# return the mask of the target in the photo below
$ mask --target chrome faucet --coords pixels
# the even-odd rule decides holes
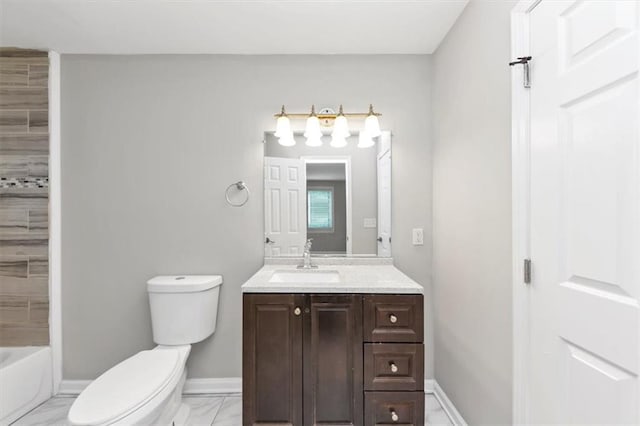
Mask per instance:
[[[313,269],[318,267],[317,265],[313,265],[311,262],[311,252],[310,254],[313,239],[309,238],[311,239],[308,239],[304,247],[303,255],[302,264],[298,265],[297,269]]]

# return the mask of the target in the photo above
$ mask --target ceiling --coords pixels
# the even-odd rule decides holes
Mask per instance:
[[[0,0],[0,46],[52,50],[63,53],[131,54],[363,54],[430,54],[435,50],[466,5],[468,0],[382,0],[374,1],[352,0],[275,0],[267,1],[245,0],[227,1],[213,0]]]

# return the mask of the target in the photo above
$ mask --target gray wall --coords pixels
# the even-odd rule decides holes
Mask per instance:
[[[352,254],[372,254],[377,255],[377,228],[364,228],[364,218],[377,218],[377,149],[373,147],[366,149],[357,147],[358,137],[353,135],[348,139],[349,145],[343,148],[334,148],[329,145],[330,137],[323,136],[324,145],[320,147],[309,147],[305,145],[303,136],[295,135],[298,142],[294,147],[281,146],[274,135],[270,134],[266,136],[265,155],[274,157],[297,158],[304,156],[351,156],[352,200]],[[353,120],[354,131],[358,122]],[[386,123],[383,116],[381,120],[383,124]]]
[[[306,111],[311,103],[335,107],[342,102],[347,111],[365,110],[371,101],[382,115],[381,127],[393,130],[393,256],[398,267],[425,287],[429,305],[431,246],[411,246],[411,228],[424,227],[428,241],[431,228],[430,60],[429,56],[85,56],[62,55],[62,278],[64,379],[90,379],[139,350],[153,347],[145,282],[154,275],[180,273],[218,273],[224,275],[217,330],[213,338],[195,345],[188,363],[190,377],[239,377],[241,373],[241,284],[263,264],[262,133],[275,127],[273,116],[284,102],[290,111]],[[246,181],[254,196],[244,208],[231,208],[224,203],[225,186],[240,179]],[[426,335],[426,376],[433,377],[432,328],[427,304]]]
[[[334,227],[333,232],[314,232],[308,229],[307,234],[308,238],[313,238],[312,252],[346,252],[346,194],[345,181],[307,181],[307,189],[320,188],[333,188],[334,202],[333,208],[334,212]]]
[[[471,1],[434,55],[433,107],[434,115],[433,177],[434,181],[433,290],[435,313],[435,374],[438,382],[469,424],[511,424],[511,324],[511,231],[510,120],[510,71],[508,66],[510,35],[509,13],[515,2]]]

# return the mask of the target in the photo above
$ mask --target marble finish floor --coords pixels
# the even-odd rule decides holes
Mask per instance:
[[[187,424],[191,426],[207,425],[212,426],[242,426],[241,415],[242,403],[241,394],[231,395],[201,396],[193,395],[185,396],[183,400],[190,406],[191,410]],[[18,426],[33,426],[37,425],[58,426],[67,426],[66,417],[75,397],[53,397],[12,424]],[[425,419],[426,425],[453,425],[435,397],[431,394],[427,394],[425,400]]]

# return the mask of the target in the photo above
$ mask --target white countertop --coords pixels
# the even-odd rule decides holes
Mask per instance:
[[[268,282],[275,271],[296,271],[296,265],[279,265],[269,264],[264,266],[242,286],[242,293],[358,293],[409,294],[423,294],[423,287],[404,274],[392,265],[321,265],[315,270],[336,271],[340,274],[340,282],[336,283],[274,282]]]

